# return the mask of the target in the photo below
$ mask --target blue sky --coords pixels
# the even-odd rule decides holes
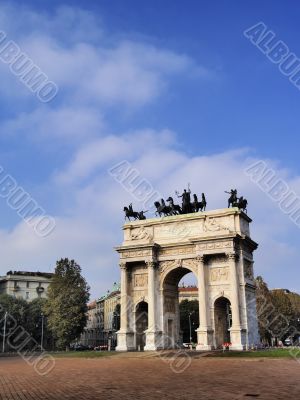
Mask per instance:
[[[263,275],[272,287],[286,287],[299,291],[299,280],[295,280],[299,247],[299,230],[268,196],[249,180],[243,171],[250,162],[263,159],[300,196],[298,143],[300,91],[242,34],[246,29],[261,21],[289,46],[290,50],[300,57],[299,26],[300,5],[275,1],[156,1],[102,1],[52,1],[2,2],[0,6],[0,29],[19,45],[59,88],[58,95],[49,103],[43,104],[12,74],[7,65],[0,62],[0,164],[21,185],[56,219],[57,227],[48,238],[37,238],[32,231],[2,199],[0,203],[2,256],[0,274],[10,269],[30,269],[51,270],[57,258],[64,256],[74,258],[81,264],[92,289],[92,297],[99,297],[118,277],[117,257],[111,248],[121,242],[122,205],[132,200],[131,194],[126,192],[109,177],[107,169],[126,158],[160,191],[168,194],[190,182],[195,191],[206,191],[211,209],[226,206],[225,190],[236,186],[250,201],[249,213],[253,219],[252,237],[261,244],[256,256],[256,273]]]

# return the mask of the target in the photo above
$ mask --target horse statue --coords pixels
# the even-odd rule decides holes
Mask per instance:
[[[247,199],[244,199],[242,195],[238,200],[237,206],[240,210],[244,211],[247,215],[247,207],[248,203]]]
[[[245,200],[243,196],[239,197],[237,195],[237,190],[232,188],[230,192],[224,192],[230,194],[230,198],[228,200],[228,209],[230,206],[235,207],[236,207],[243,211],[247,213],[247,208],[248,202],[246,198]]]
[[[132,220],[129,218],[133,218],[135,220],[139,219],[139,213],[135,211],[133,211],[129,206],[129,208],[125,206],[123,210],[125,213],[125,220],[126,222],[126,218],[130,221]]]
[[[182,214],[182,210],[180,206],[175,204],[174,205],[174,201],[172,197],[171,196],[166,200],[169,204],[169,206],[171,210],[172,215],[175,215]]]
[[[200,202],[198,202],[198,199],[196,194],[193,195],[194,200],[192,204],[194,212],[205,211],[207,203],[206,200],[205,195],[206,194],[202,193],[202,201]]]
[[[157,210],[156,209],[155,215],[159,215],[161,217],[162,213],[164,216],[168,216],[172,215],[171,208],[170,206],[165,205],[165,203],[163,199],[161,199],[161,204],[159,201],[155,201],[154,204]]]
[[[235,207],[237,206],[238,199],[237,194],[237,190],[235,189],[231,189],[230,192],[226,191],[224,192],[230,194],[230,196],[228,200],[228,208],[230,208],[230,206]]]
[[[148,210],[146,211],[142,211],[138,212],[139,216],[139,218],[138,216],[139,220],[146,220],[146,216],[144,215],[147,211],[148,212]]]
[[[132,203],[127,207],[125,206],[123,210],[125,213],[125,220],[126,222],[126,218],[130,221],[131,221],[130,218],[132,218],[135,220],[145,220],[146,218],[147,217],[143,214],[147,212],[148,211],[140,211],[142,212],[133,211],[132,204]]]

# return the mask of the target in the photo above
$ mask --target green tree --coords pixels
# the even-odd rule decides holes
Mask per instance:
[[[27,321],[26,326],[27,330],[36,341],[37,343],[41,344],[42,334],[43,329],[43,345],[42,343],[43,348],[48,350],[53,349],[54,345],[54,339],[52,333],[49,329],[46,316],[44,314],[44,308],[47,302],[47,300],[43,298],[38,298],[33,300],[28,304],[27,315]]]
[[[54,275],[48,289],[48,298],[43,310],[47,316],[48,325],[56,339],[57,348],[65,348],[68,350],[70,343],[80,336],[86,324],[86,319],[87,303],[89,299],[89,288],[86,281],[81,274],[81,267],[74,261],[66,258],[57,261]]]
[[[293,320],[293,307],[290,299],[286,291],[282,289],[271,290],[271,301],[275,308],[274,319],[270,323],[270,327],[272,331],[275,338],[282,340],[286,339],[289,335],[290,328]]]
[[[256,277],[256,301],[259,333],[262,341],[265,343],[271,344],[272,334],[270,330],[270,318],[272,319],[273,314],[275,309],[272,303],[271,295],[269,291],[268,287],[261,276]]]
[[[272,338],[284,341],[287,337],[291,336],[295,339],[299,336],[300,320],[300,296],[295,293],[291,293],[283,289],[269,290],[267,285],[261,276],[256,278],[256,285],[257,289],[256,293],[257,301],[257,312],[259,328],[259,331],[262,341],[270,343]]]
[[[9,342],[17,345],[18,341],[14,341],[16,337],[20,336],[20,330],[18,330],[18,333],[14,334],[14,332],[17,332],[16,328],[19,327],[27,330],[27,315],[28,305],[26,301],[3,293],[0,297],[0,329],[1,339],[4,331],[5,318],[5,314],[7,311],[6,326],[6,338],[10,340],[6,342],[6,350],[10,350]]]
[[[197,335],[196,330],[199,326],[199,302],[196,300],[188,301],[190,300],[184,300],[179,304],[180,316],[180,328],[182,332],[183,338],[183,342],[186,343],[190,342],[190,327],[189,314],[191,321],[191,334],[193,342],[197,342]]]

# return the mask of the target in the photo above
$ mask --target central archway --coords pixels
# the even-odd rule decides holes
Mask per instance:
[[[183,277],[184,277],[188,274],[193,274],[198,287],[197,277],[192,270],[184,266],[180,266],[170,271],[165,275],[162,286],[163,311],[162,322],[164,336],[164,348],[177,348],[182,346],[183,340],[183,336],[182,327],[180,323],[179,289],[179,284]],[[191,315],[189,315],[189,310],[187,306],[186,310],[187,314],[185,317],[190,325],[190,329],[188,333],[188,337],[195,337],[194,332],[199,326],[195,326],[191,319]],[[199,307],[198,309],[198,315],[196,319],[198,324],[199,318]]]

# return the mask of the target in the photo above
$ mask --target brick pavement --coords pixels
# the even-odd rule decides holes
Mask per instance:
[[[229,359],[207,358],[193,358],[189,367],[183,373],[175,374],[170,367],[171,359],[162,360],[158,357],[135,357],[134,355],[122,356],[115,355],[111,357],[93,359],[71,358],[63,358],[57,359],[53,370],[47,376],[39,376],[34,369],[18,358],[0,358],[0,400],[7,400],[48,400],[82,399],[86,400],[127,399],[229,399],[245,399],[249,398],[270,399],[279,399],[300,398],[300,364],[292,360],[280,359]],[[177,359],[173,366],[179,368],[181,360]]]

